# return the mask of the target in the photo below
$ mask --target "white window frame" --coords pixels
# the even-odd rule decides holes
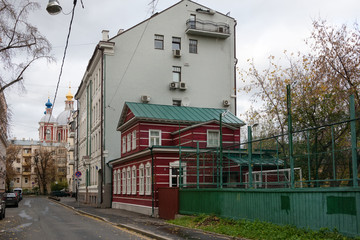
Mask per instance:
[[[150,147],[156,145],[161,145],[161,130],[154,130],[150,129],[149,132],[149,145]],[[157,136],[152,136],[152,132],[156,132],[160,134]],[[153,144],[157,142],[152,141],[155,140],[158,139],[158,144]]]
[[[124,167],[122,170],[122,194],[126,194],[126,170]]]
[[[135,145],[137,145],[136,142],[136,130],[135,130],[133,131],[132,132],[132,150],[135,150],[137,146]]]
[[[172,70],[173,76],[173,82],[181,82],[181,67],[179,66],[173,66],[172,69],[173,67],[173,72]]]
[[[117,191],[119,195],[121,192],[121,173],[120,168],[117,172]]]
[[[127,136],[127,146],[126,151],[129,152],[131,151],[131,134],[129,134],[131,133],[127,134],[126,138]]]
[[[148,162],[145,166],[145,193],[146,195],[150,195],[151,193],[151,164]]]
[[[140,164],[139,169],[139,193],[140,195],[144,195],[145,180],[144,175],[145,171],[144,173],[144,164]]]
[[[207,147],[219,147],[220,145],[220,134],[219,130],[207,130]],[[214,144],[213,141],[215,140],[211,139],[210,138],[210,134],[213,133],[217,133],[217,144]]]
[[[131,194],[131,170],[130,165],[127,169],[127,192],[125,193],[130,194]]]
[[[154,37],[154,47],[155,49],[164,50],[164,36],[162,35],[155,34]],[[159,43],[159,46],[156,44]]]
[[[133,166],[132,169],[132,175],[131,173],[132,177],[132,194],[135,195],[136,195],[137,188],[136,179],[137,175],[136,177],[137,173],[136,175],[136,166]]]
[[[117,173],[116,169],[113,173],[113,193],[116,194],[117,194]]]
[[[179,161],[174,161],[176,162],[171,162],[169,165],[169,187],[173,187],[172,184],[172,177],[173,177],[172,173],[172,169],[175,168],[179,168]],[[182,177],[183,181],[182,184],[186,184],[186,178],[187,180],[186,171],[186,163],[182,162],[181,164],[182,170]],[[179,187],[180,180],[180,171],[178,176],[177,174],[177,187]]]
[[[123,136],[122,139],[122,153],[126,153],[126,136]]]

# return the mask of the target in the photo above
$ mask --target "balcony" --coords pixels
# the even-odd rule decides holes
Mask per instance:
[[[228,24],[224,23],[218,23],[210,21],[197,20],[193,20],[189,19],[186,23],[186,33],[191,35],[195,35],[211,37],[218,38],[227,39],[230,35],[230,27]]]
[[[31,175],[31,171],[24,171],[23,170],[22,175],[26,176],[24,175]]]

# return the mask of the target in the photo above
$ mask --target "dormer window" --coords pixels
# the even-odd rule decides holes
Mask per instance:
[[[149,130],[149,145],[150,147],[156,145],[161,145],[161,131],[159,130]]]

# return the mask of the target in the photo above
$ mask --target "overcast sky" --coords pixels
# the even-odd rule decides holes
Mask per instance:
[[[246,68],[246,60],[252,57],[258,65],[266,64],[268,55],[281,56],[284,50],[293,51],[308,51],[303,41],[310,35],[312,19],[325,18],[329,23],[339,25],[345,23],[351,26],[356,21],[360,11],[360,0],[354,0],[200,0],[194,1],[225,14],[230,12],[230,16],[237,20],[237,27],[236,31],[238,68]],[[128,29],[151,16],[152,10],[150,0],[83,0],[84,8],[82,8],[80,0],[78,0],[69,45],[58,94],[53,112],[56,118],[64,109],[64,101],[70,83],[72,93],[75,94],[83,76],[87,65],[96,45],[101,38],[101,31],[105,29],[110,31],[110,37],[114,36],[120,29]],[[41,5],[41,9],[31,14],[29,19],[51,43],[53,47],[53,54],[58,62],[50,64],[43,62],[35,63],[25,75],[25,84],[26,92],[19,91],[15,86],[6,92],[7,101],[13,115],[11,125],[11,137],[30,139],[38,140],[38,122],[43,115],[48,96],[53,101],[71,15],[62,14],[51,16],[45,10],[48,0],[37,0]],[[248,96],[239,94],[238,101],[238,113],[243,112],[249,108]],[[155,12],[159,12],[176,3],[176,0],[158,0]],[[69,13],[72,8],[73,0],[59,0],[65,13]]]

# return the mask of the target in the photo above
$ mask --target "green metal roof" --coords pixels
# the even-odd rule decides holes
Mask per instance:
[[[189,107],[168,105],[148,104],[141,103],[127,102],[125,104],[132,112],[137,118],[145,118],[154,120],[158,120],[182,122],[205,122],[213,120],[219,120],[220,114],[227,111],[224,109],[207,108]],[[238,118],[231,112],[227,112],[227,114],[222,117],[222,122],[228,124],[232,125],[239,126],[245,125],[245,123]],[[120,119],[119,125],[123,123],[124,119]],[[126,116],[123,115],[122,118]]]
[[[273,165],[275,166],[279,165],[280,166],[284,165],[284,161],[273,156],[271,156],[264,154],[255,154],[253,155],[252,156],[252,164],[255,165],[262,165],[269,166]],[[228,154],[223,156],[229,159],[242,166],[246,166],[249,164],[249,160],[250,160],[247,154],[241,154],[240,156],[238,155]]]

